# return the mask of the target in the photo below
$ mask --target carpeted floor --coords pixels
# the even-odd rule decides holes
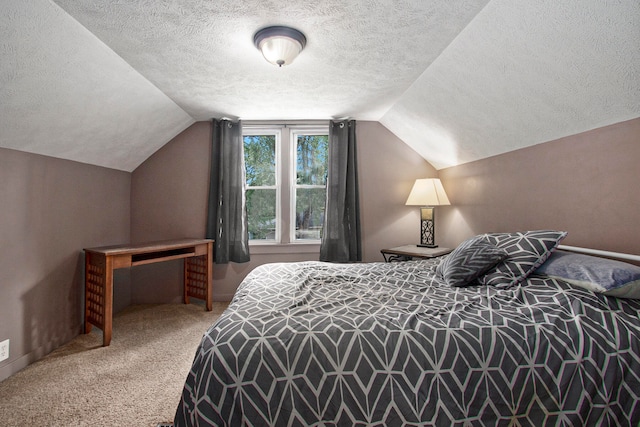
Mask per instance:
[[[114,316],[113,338],[109,347],[102,347],[102,331],[94,327],[91,334],[81,335],[42,359],[0,383],[0,426],[153,426],[171,422],[178,404],[184,382],[202,335],[227,307],[228,303],[214,303],[212,312],[205,311],[202,305],[194,304],[141,305],[129,307]]]

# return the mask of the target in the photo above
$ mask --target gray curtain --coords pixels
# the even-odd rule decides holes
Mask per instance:
[[[240,263],[249,261],[248,226],[245,198],[245,179],[244,152],[241,122],[234,123],[227,120],[214,120],[212,122],[212,141],[209,195],[206,237],[215,240],[214,262],[218,264],[224,264],[230,261]]]
[[[343,262],[353,262],[362,260],[361,245],[361,233],[356,151],[356,120],[347,121],[331,122],[329,130],[329,152],[326,203],[320,254],[320,261]]]

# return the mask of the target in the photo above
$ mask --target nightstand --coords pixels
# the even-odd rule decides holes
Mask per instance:
[[[420,247],[416,245],[407,245],[386,249],[382,249],[381,252],[386,262],[401,261],[407,261],[415,258],[420,259],[425,259],[434,258],[448,254],[453,250],[449,248],[432,248]]]

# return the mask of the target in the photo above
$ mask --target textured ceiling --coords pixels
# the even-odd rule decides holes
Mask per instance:
[[[0,146],[30,152],[123,170],[130,171],[195,120],[103,43],[59,8],[46,0],[3,1],[0,16]]]
[[[426,2],[422,0],[404,1],[399,8],[397,0],[333,0],[311,1],[271,0],[194,0],[166,1],[146,0],[107,2],[101,0],[55,0],[58,4],[197,120],[205,120],[217,115],[253,119],[317,119],[351,116],[366,120],[378,120],[480,10],[487,0],[475,0]],[[279,68],[267,63],[253,44],[253,35],[259,29],[271,25],[289,25],[302,31],[307,36],[307,47],[291,66]]]
[[[490,2],[413,84],[380,121],[438,169],[463,163],[589,130],[640,116],[640,4],[639,0],[619,1],[565,1],[495,0]]]
[[[437,168],[459,164],[640,116],[640,3],[636,0],[515,1],[511,0],[404,0],[325,0],[317,3],[298,0],[120,0],[4,1],[0,23],[0,146],[130,171],[194,121],[226,116],[248,120],[353,118],[379,121]],[[267,63],[251,43],[256,30],[269,25],[290,25],[304,32],[309,44],[292,65],[280,69]]]

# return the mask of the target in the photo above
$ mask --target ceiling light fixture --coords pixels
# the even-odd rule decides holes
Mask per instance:
[[[304,48],[306,44],[306,38],[303,33],[293,28],[282,26],[274,26],[260,29],[254,36],[254,44],[260,50],[267,61],[280,67],[291,64],[293,61]]]

